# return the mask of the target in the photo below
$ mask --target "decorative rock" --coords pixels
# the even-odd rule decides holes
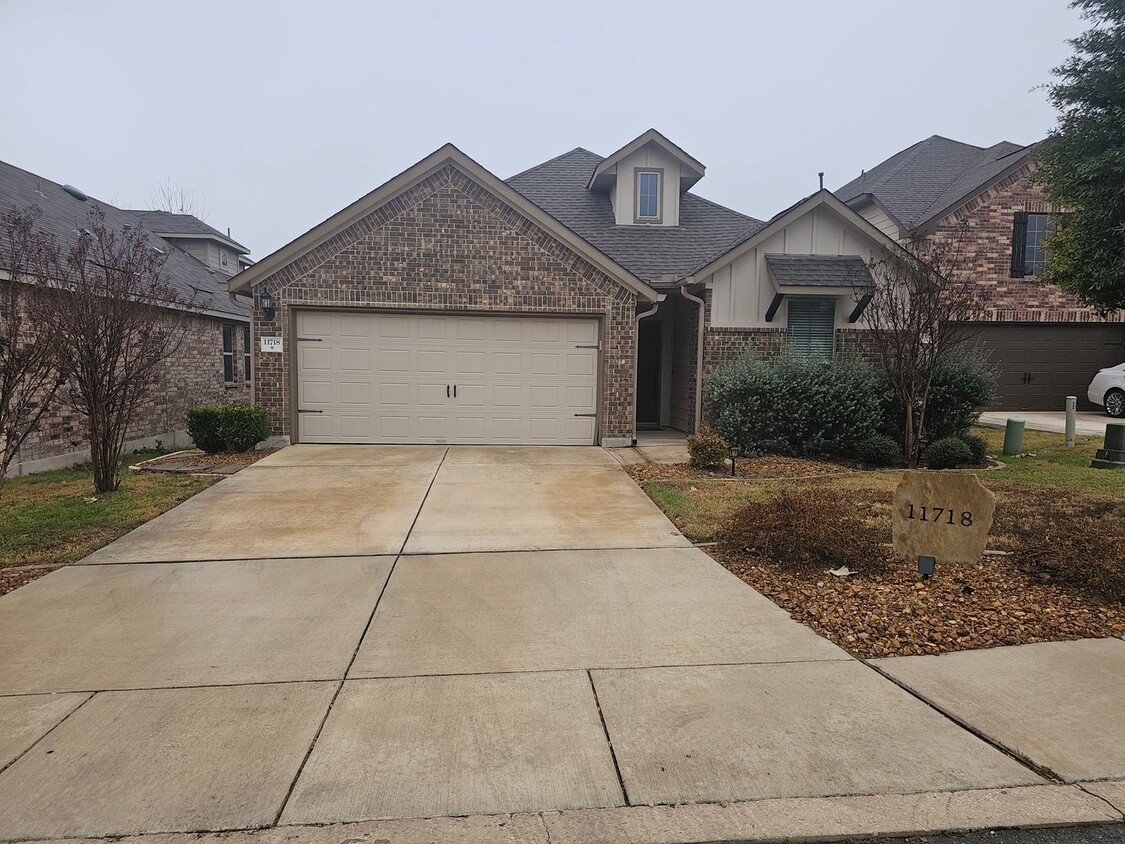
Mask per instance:
[[[892,509],[893,544],[896,557],[913,562],[920,556],[933,556],[939,564],[953,562],[974,563],[984,552],[995,509],[995,496],[973,475],[968,473],[907,471],[896,491]]]

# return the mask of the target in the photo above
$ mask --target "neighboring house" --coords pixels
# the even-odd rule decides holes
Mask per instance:
[[[1039,278],[1047,260],[1042,239],[1052,228],[1052,214],[1059,211],[1050,205],[1043,187],[1032,180],[1031,147],[1002,142],[985,149],[934,135],[900,152],[838,189],[836,195],[893,239],[903,241],[958,238],[970,259],[968,268],[981,291],[986,311],[976,337],[1000,372],[999,408],[1031,410],[1063,410],[1067,394],[1077,396],[1081,405],[1087,406],[1087,386],[1097,370],[1125,362],[1125,325],[1122,311],[1104,316]]]
[[[689,191],[704,175],[704,165],[653,129],[606,158],[577,148],[504,182],[449,144],[232,279],[232,289],[255,296],[255,398],[267,411],[275,438],[310,443],[489,443],[630,445],[639,428],[667,425],[691,432],[701,423],[701,378],[752,346],[769,356],[788,343],[825,356],[854,342],[863,320],[855,289],[870,279],[867,264],[896,246],[895,240],[826,191],[819,191],[765,223],[710,202]]]
[[[246,248],[192,217],[144,211],[126,211],[89,197],[76,188],[59,184],[0,161],[0,213],[36,205],[42,212],[38,227],[53,235],[65,251],[75,242],[92,206],[102,209],[108,226],[121,230],[142,228],[150,233],[150,244],[167,256],[161,277],[180,291],[185,299],[194,297],[199,307],[178,352],[168,363],[163,379],[131,426],[126,449],[155,445],[157,439],[167,447],[187,442],[184,415],[188,406],[251,400],[250,312],[245,303],[233,301],[227,290],[228,275],[221,272],[221,266],[209,266],[191,255],[214,254],[217,262],[225,249],[235,263],[249,264]],[[58,399],[37,430],[26,439],[9,473],[20,474],[72,465],[87,459],[90,453],[81,433],[81,419]],[[4,258],[4,244],[0,244],[0,284],[9,279]]]

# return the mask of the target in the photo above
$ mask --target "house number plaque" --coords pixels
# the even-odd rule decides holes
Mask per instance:
[[[973,474],[957,472],[906,471],[893,499],[893,540],[895,556],[911,562],[922,557],[932,557],[938,562],[976,562],[984,552],[995,509],[995,497]]]
[[[260,351],[266,353],[274,353],[279,354],[283,352],[283,339],[280,337],[268,337],[264,336],[260,338]]]

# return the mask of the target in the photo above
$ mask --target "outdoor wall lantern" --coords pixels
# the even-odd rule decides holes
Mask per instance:
[[[737,446],[730,446],[729,453],[731,465],[731,474],[732,478],[736,474],[735,465],[736,458],[741,455],[741,449]]]
[[[271,294],[267,291],[263,291],[259,296],[259,306],[263,319],[267,321],[272,321],[275,315],[274,302]]]

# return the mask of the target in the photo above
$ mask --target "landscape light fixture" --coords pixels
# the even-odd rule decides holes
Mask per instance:
[[[741,449],[737,446],[730,446],[729,451],[731,466],[731,474],[732,478],[736,474],[735,463],[736,458],[741,455]]]
[[[268,291],[263,291],[259,296],[259,306],[263,319],[267,321],[272,321],[275,315],[274,304],[272,296]]]

